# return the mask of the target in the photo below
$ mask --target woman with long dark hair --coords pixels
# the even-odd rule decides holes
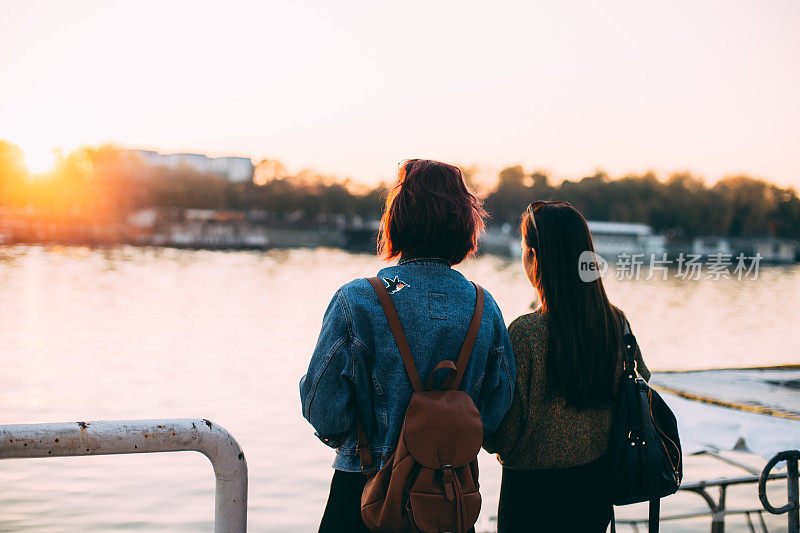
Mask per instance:
[[[530,205],[522,218],[521,226],[524,270],[539,296],[539,308],[512,321],[509,331],[517,365],[516,387],[512,405],[497,431],[485,440],[484,448],[497,454],[503,466],[498,518],[498,532],[556,531],[589,533],[605,531],[611,517],[612,507],[606,496],[608,469],[605,454],[608,444],[612,410],[623,359],[622,335],[626,318],[608,299],[600,276],[579,276],[579,261],[592,261],[594,249],[590,232],[583,216],[567,202],[541,201]],[[649,380],[649,372],[637,350],[636,359],[639,373]]]
[[[361,494],[367,479],[364,473],[369,464],[381,469],[394,450],[413,389],[379,299],[369,281],[363,277],[346,284],[335,293],[324,316],[320,336],[300,388],[303,416],[312,424],[323,443],[337,450],[329,496],[319,532],[348,533],[367,531],[360,514]],[[478,238],[483,229],[485,213],[479,201],[467,188],[459,168],[441,162],[414,159],[402,163],[399,170],[397,182],[387,198],[381,224],[379,251],[386,260],[399,259],[398,263],[377,272],[398,314],[418,373],[425,379],[442,360],[457,360],[478,300],[476,287],[452,267],[476,253]],[[461,389],[468,393],[479,410],[485,435],[495,431],[511,403],[515,376],[514,357],[502,314],[490,294],[484,290],[483,312],[473,350],[461,382]],[[359,447],[359,434],[369,442],[367,447]]]

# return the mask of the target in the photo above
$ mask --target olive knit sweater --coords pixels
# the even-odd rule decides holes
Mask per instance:
[[[509,333],[516,360],[516,386],[511,406],[496,432],[485,439],[484,448],[491,453],[496,453],[503,466],[512,469],[551,469],[572,467],[588,463],[600,458],[607,450],[612,414],[612,408],[584,409],[580,410],[567,406],[563,398],[548,399],[545,371],[547,348],[547,336],[546,321],[540,309],[521,316],[510,324]],[[637,347],[636,358],[638,371],[644,379],[649,380],[650,374]],[[615,382],[619,381],[624,357],[621,351],[616,369]]]

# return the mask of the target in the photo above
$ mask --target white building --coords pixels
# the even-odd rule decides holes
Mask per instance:
[[[729,238],[718,236],[701,236],[693,239],[692,243],[691,252],[693,254],[705,257],[718,254],[727,255],[733,254],[733,249]]]
[[[138,155],[148,164],[154,166],[165,166],[171,168],[178,168],[182,166],[187,166],[199,172],[218,174],[233,182],[242,182],[252,180],[254,168],[251,158],[241,157],[218,157],[214,158],[201,154],[180,153],[176,154],[161,154],[155,151],[145,150],[131,150],[127,152]]]
[[[621,222],[593,221],[587,221],[593,240],[596,252],[601,256],[612,261],[621,254],[641,254],[649,258],[650,254],[656,254],[656,258],[660,259],[662,254],[666,253],[666,237],[661,235],[655,235],[652,228],[645,224]],[[487,230],[480,243],[481,248],[484,252],[513,257],[521,257],[520,237],[510,225],[506,224],[500,228],[491,228]]]
[[[645,224],[637,223],[598,221],[586,221],[591,232],[596,252],[603,257],[613,258],[622,254],[644,254],[648,256],[652,254],[660,255],[666,252],[666,237],[653,234],[653,228]]]
[[[793,240],[770,236],[762,237],[733,237],[711,236],[701,236],[693,239],[691,253],[707,257],[718,254],[736,256],[741,253],[748,257],[754,257],[759,254],[761,261],[775,263],[790,263],[796,260],[798,247],[798,243]]]

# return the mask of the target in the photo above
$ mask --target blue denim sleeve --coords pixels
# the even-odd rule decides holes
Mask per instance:
[[[510,407],[513,397],[516,378],[516,364],[510,338],[499,308],[492,298],[487,298],[487,304],[491,303],[492,309],[496,316],[494,339],[492,344],[493,348],[488,355],[486,369],[481,388],[478,405],[483,421],[485,436],[493,433],[498,427]]]
[[[353,367],[350,348],[350,328],[340,289],[334,296],[325,313],[321,331],[306,374],[300,381],[300,393],[302,405],[302,414],[316,430],[316,434],[324,444],[338,449],[353,427],[354,413],[352,409],[354,392]]]

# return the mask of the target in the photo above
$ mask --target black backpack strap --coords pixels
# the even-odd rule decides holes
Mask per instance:
[[[635,356],[637,345],[636,339],[631,330],[629,322],[623,314],[624,323],[623,332],[623,341],[625,349],[625,370],[628,371],[635,370],[636,366],[635,360]]]
[[[659,529],[660,513],[660,498],[656,497],[650,500],[649,504],[649,508],[648,527],[649,533],[658,533]]]
[[[636,341],[635,337],[632,333],[628,319],[623,315],[624,324],[623,325],[623,341],[625,349],[625,358],[623,371],[631,371],[635,369],[635,359]],[[610,533],[616,533],[614,507],[612,503],[610,527]],[[639,426],[638,428],[639,432],[641,429]],[[631,428],[635,430],[636,428]]]
[[[656,435],[652,425],[649,391],[648,385],[642,380],[637,380],[639,399],[640,406],[637,410],[641,413],[641,417],[634,417],[631,421],[631,430],[641,435],[644,442],[642,444],[649,447],[656,445]],[[658,533],[660,517],[660,497],[658,489],[658,473],[655,467],[658,461],[654,461],[650,453],[644,453],[644,467],[648,474],[649,503],[648,516],[648,533]],[[637,348],[637,341],[631,330],[628,318],[623,315],[623,340],[625,351],[624,372],[636,372],[635,356]],[[614,512],[612,504],[612,511],[610,527],[611,533],[616,533]]]
[[[651,414],[649,387],[643,380],[637,380],[640,403],[641,417],[641,426],[642,445],[647,447],[644,456],[645,470],[648,474],[649,503],[648,522],[648,533],[658,533],[660,517],[660,496],[658,486],[658,458],[654,451],[657,438]]]
[[[657,498],[649,501],[648,528],[649,533],[658,533],[659,529],[660,509],[660,499]],[[614,508],[612,504],[610,527],[610,533],[616,533]]]

